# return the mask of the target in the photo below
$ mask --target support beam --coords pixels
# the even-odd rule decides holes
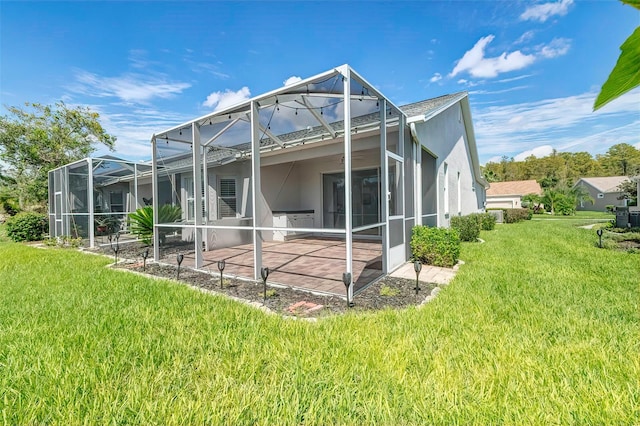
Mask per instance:
[[[87,195],[89,215],[88,232],[89,230],[89,244],[91,248],[95,247],[95,211],[93,191],[93,176],[92,159],[87,159],[88,170]]]
[[[252,178],[251,180],[253,229],[252,230],[252,236],[254,247],[253,256],[254,254],[254,279],[258,280],[261,278],[262,258],[262,238],[261,231],[255,229],[259,226],[258,219],[261,215],[259,204],[261,189],[260,160],[260,136],[259,109],[256,101],[251,101],[250,117],[251,127],[251,162]]]
[[[386,121],[386,99],[382,98],[379,102],[380,110],[380,150],[381,172],[381,219],[385,224],[382,233],[382,263],[383,273],[386,274],[389,272],[389,217],[388,213],[389,199],[388,172],[388,162],[386,152],[387,144]]]
[[[229,129],[239,121],[240,121],[240,118],[237,118],[233,120],[226,126],[217,133],[203,144],[203,146],[207,146],[213,142],[221,136]]]
[[[353,264],[353,251],[352,202],[352,164],[351,141],[351,110],[350,93],[351,91],[350,70],[347,66],[343,74],[344,96],[344,161],[345,183],[345,198],[344,202],[345,210],[345,234],[346,239],[345,243],[346,251],[346,272],[351,274],[352,278],[352,282],[349,288],[348,300],[353,300]]]
[[[152,197],[153,221],[155,226],[158,222],[158,172],[157,163],[158,159],[157,150],[157,144],[155,136],[153,136],[151,141],[152,147]],[[158,262],[160,257],[159,250],[159,234],[156,226],[153,227],[153,259]]]
[[[317,110],[316,111],[317,107],[315,107],[309,102],[307,98],[303,96],[302,99],[302,103],[298,101],[297,102],[306,108],[331,135],[335,140],[337,133]],[[348,96],[344,95],[345,103],[345,109],[348,102]]]
[[[198,269],[202,267],[203,263],[203,256],[202,252],[203,248],[202,228],[199,227],[203,224],[202,209],[202,147],[200,141],[200,126],[196,123],[192,123],[192,145],[194,197],[194,234],[195,256],[195,268]]]
[[[259,128],[263,133],[267,135],[278,145],[283,148],[284,148],[284,143],[274,134],[267,128],[266,129],[262,124],[258,123]]]

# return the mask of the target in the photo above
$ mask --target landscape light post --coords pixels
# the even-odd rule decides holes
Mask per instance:
[[[266,299],[267,295],[266,296],[267,288],[267,280],[270,272],[268,267],[266,267],[261,268],[261,275],[263,282],[263,303],[267,304],[266,303]]]
[[[223,286],[223,270],[224,270],[226,265],[225,260],[221,260],[217,262],[217,266],[220,272],[220,287],[222,290]]]
[[[414,288],[417,296],[418,292],[422,289],[419,287],[419,277],[422,267],[422,266],[421,262],[416,260],[415,262],[414,260],[414,270],[416,273],[416,284]]]
[[[110,234],[108,235],[108,239],[111,247],[114,252],[115,258],[115,264],[119,263],[118,262],[119,243],[119,239],[120,235],[118,231],[114,237]],[[113,243],[115,239],[115,246]]]
[[[176,257],[178,267],[177,270],[177,275],[176,279],[179,280],[181,265],[182,261],[183,263],[184,255],[179,253]]]
[[[599,238],[599,248],[602,248],[602,239],[603,231],[602,229],[598,229],[596,232]]]
[[[143,271],[146,271],[146,262],[149,255],[149,250],[148,248],[142,253],[143,261]]]

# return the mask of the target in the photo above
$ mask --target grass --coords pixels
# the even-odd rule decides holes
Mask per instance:
[[[611,220],[615,219],[615,214],[611,213],[594,211],[576,211],[574,215],[566,216],[562,215],[538,214],[533,215],[532,219],[535,220],[601,220]]]
[[[461,258],[466,261],[453,283],[422,309],[346,315],[311,323],[285,320],[220,297],[207,295],[167,281],[158,281],[103,268],[111,260],[59,249],[42,250],[6,242],[0,244],[0,420],[6,424],[78,424],[82,423],[213,424],[636,424],[640,418],[639,311],[640,256],[593,247],[594,233],[566,221],[528,221],[481,233],[486,244],[464,243]]]

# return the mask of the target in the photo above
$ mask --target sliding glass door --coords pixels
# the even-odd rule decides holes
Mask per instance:
[[[352,227],[356,228],[381,222],[380,211],[380,168],[352,171]],[[344,206],[345,192],[345,184],[344,173],[323,174],[323,228],[345,228],[345,211]]]

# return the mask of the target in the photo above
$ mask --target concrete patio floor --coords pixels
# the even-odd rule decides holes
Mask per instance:
[[[264,242],[262,252],[262,264],[270,270],[268,282],[319,292],[345,296],[346,290],[342,280],[342,275],[346,270],[346,253],[345,242],[337,239],[309,237],[280,242]],[[225,260],[224,275],[253,279],[253,243],[238,246],[216,249],[203,252],[203,269],[211,272],[218,273],[217,261]],[[381,242],[377,241],[358,240],[353,242],[353,273],[354,291],[361,289],[382,275],[382,264],[381,260],[382,248]],[[182,267],[195,267],[195,256],[192,252],[185,255]]]

